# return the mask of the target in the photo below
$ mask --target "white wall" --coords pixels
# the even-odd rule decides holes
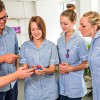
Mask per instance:
[[[60,0],[38,0],[36,3],[37,15],[41,16],[44,20],[46,24],[47,32],[47,39],[48,39],[54,42],[55,44],[57,41],[57,39],[60,35],[60,31],[61,33],[60,29],[59,16],[59,12],[58,14],[59,10],[59,2],[58,1]]]
[[[100,0],[98,0],[98,10],[100,13]]]
[[[80,0],[80,16],[84,15],[82,14],[88,11],[92,10],[92,0],[83,1],[85,0]]]
[[[10,2],[6,1],[4,2],[5,4],[6,10],[9,17],[8,18],[7,25],[11,27],[18,26],[22,27],[21,28],[21,33],[19,33],[17,34],[18,38],[19,45],[20,47],[22,43],[29,39],[28,34],[28,25],[29,21],[32,16],[36,15],[36,6],[35,2],[30,2],[32,1],[26,2],[12,2],[14,1]]]
[[[92,10],[94,11],[98,11],[98,3],[100,0],[92,0]]]
[[[42,17],[44,20],[46,24],[47,32],[47,39],[48,39],[56,43],[57,41],[57,39],[60,35],[61,30],[59,20],[59,5],[58,1],[60,0],[38,0],[35,2],[13,2],[13,1],[11,2],[5,1],[5,4],[7,12],[9,16],[9,18],[16,18],[11,20],[8,20],[7,25],[12,26],[10,27],[15,26],[20,26],[21,28],[21,34],[17,34],[19,42],[19,46],[21,46],[21,45],[24,41],[28,40],[28,34],[27,30],[28,28],[28,24],[30,17],[34,15],[38,15]]]

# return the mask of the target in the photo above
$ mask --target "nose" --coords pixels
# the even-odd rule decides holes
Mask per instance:
[[[63,24],[60,25],[62,29],[63,27],[64,29],[64,25]]]
[[[36,34],[38,30],[36,29],[34,31]]]

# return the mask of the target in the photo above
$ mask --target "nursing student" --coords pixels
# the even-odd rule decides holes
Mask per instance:
[[[100,100],[100,14],[97,12],[93,11],[89,11],[89,12],[84,13],[82,17],[81,17],[79,30],[81,31],[83,37],[91,37],[92,39],[91,43],[91,47],[89,51],[88,60],[89,65],[91,73],[92,79],[93,95],[93,100]]]
[[[60,60],[59,69],[59,87],[60,93],[59,100],[81,100],[83,96],[85,96],[87,92],[86,85],[83,77],[84,71],[84,69],[88,67],[87,62],[87,57],[88,51],[86,43],[83,38],[79,35],[78,34],[76,30],[75,32],[74,26],[76,22],[76,13],[74,12],[75,6],[73,8],[71,5],[70,9],[68,9],[62,12],[60,16],[60,25],[63,31],[64,31],[64,35],[63,35],[58,39],[57,43],[59,55]]]
[[[34,67],[35,71],[34,70],[35,74],[25,80],[24,98],[24,100],[56,100],[58,97],[58,87],[55,76],[56,64],[60,63],[59,62],[57,49],[54,43],[46,39],[46,28],[44,20],[41,17],[37,16],[32,16],[29,22],[29,36],[30,40],[25,42],[22,46],[20,50],[20,52],[21,58],[20,63],[22,63],[24,67],[25,66],[30,67],[28,68]]]

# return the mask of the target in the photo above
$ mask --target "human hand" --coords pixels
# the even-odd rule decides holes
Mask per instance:
[[[42,70],[42,67],[40,65],[36,65],[38,66],[35,66],[35,70]]]
[[[72,68],[72,66],[71,66],[65,62],[61,62],[63,63],[59,64],[59,73],[61,74],[65,74],[71,72]]]
[[[40,65],[36,66],[35,70],[35,74],[38,75],[44,75],[45,73],[45,68],[42,66],[38,66]]]
[[[30,68],[29,70],[26,66],[24,66],[20,68],[15,72],[18,78],[19,79],[23,79],[29,77],[33,74],[34,74],[34,68]]]
[[[14,54],[7,54],[3,55],[3,62],[5,62],[9,64],[13,63],[19,56]]]
[[[60,74],[65,74],[65,71],[63,70],[63,66],[65,66],[65,65],[61,63],[61,65],[60,63],[58,67],[59,71]]]

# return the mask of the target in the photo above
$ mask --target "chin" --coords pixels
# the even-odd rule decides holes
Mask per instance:
[[[36,40],[41,40],[41,38],[36,38]]]
[[[84,34],[82,34],[83,37],[88,37]]]
[[[0,29],[4,29],[4,26],[0,26]]]

